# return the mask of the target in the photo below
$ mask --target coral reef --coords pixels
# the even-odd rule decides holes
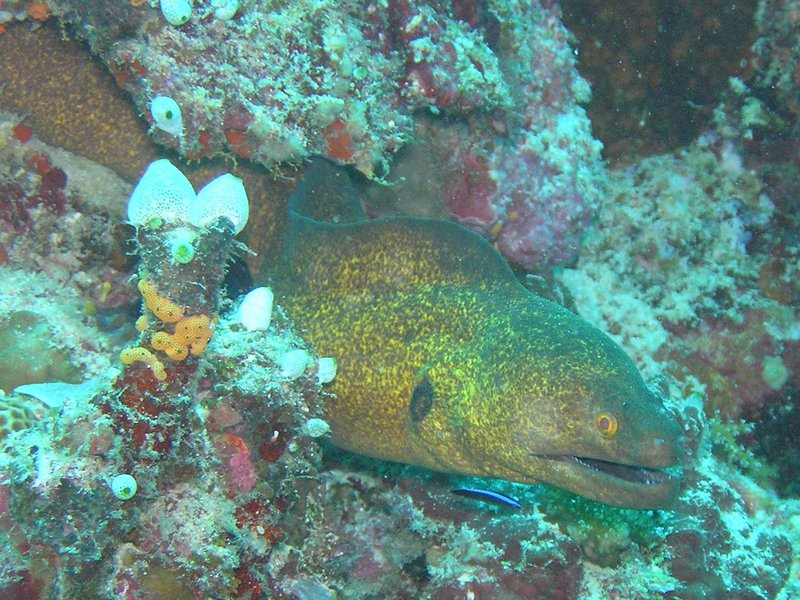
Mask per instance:
[[[134,107],[117,85],[118,81],[90,56],[83,44],[64,39],[61,27],[46,24],[31,30],[21,24],[10,26],[0,37],[0,75],[11,93],[0,95],[0,109],[14,114],[13,126],[22,125],[34,138],[29,144],[63,161],[75,162],[80,157],[96,161],[90,164],[86,161],[70,173],[67,184],[79,177],[84,200],[96,199],[97,182],[107,182],[102,191],[110,197],[98,199],[113,214],[123,214],[131,186],[157,156],[157,151]],[[257,223],[253,228],[258,234],[249,243],[256,252],[271,253],[279,239],[278,231],[285,217],[285,201],[294,184],[291,171],[275,168],[280,177],[268,175],[245,160],[232,161],[219,157],[180,166],[195,185],[208,181],[226,170],[243,179],[252,197],[259,200],[253,208]],[[94,3],[90,7],[99,11],[100,29],[107,26],[111,17],[121,17],[120,30],[125,32],[135,22],[132,17],[145,11],[126,2],[114,4]],[[119,190],[110,190],[112,180],[118,182]],[[80,11],[87,14],[89,7],[81,2]],[[97,165],[102,165],[115,172],[109,173]]]
[[[217,324],[224,337],[210,350],[212,315],[216,324],[225,267],[235,245],[231,220],[224,216],[201,227],[165,218],[137,228],[136,242],[140,261],[140,289],[148,315],[137,348],[154,359],[148,367],[129,360],[122,373],[109,364],[111,341],[94,333],[105,365],[92,364],[87,343],[72,343],[80,352],[81,377],[101,377],[100,392],[87,398],[65,397],[44,406],[12,395],[2,400],[6,454],[0,457],[0,465],[9,475],[2,487],[6,500],[3,510],[3,585],[34,572],[30,584],[41,597],[84,595],[91,598],[210,597],[260,598],[261,575],[250,567],[261,563],[284,534],[280,516],[297,501],[297,487],[287,483],[314,474],[318,445],[300,431],[317,408],[319,384],[312,369],[290,379],[281,375],[278,363],[283,355],[299,345],[280,321],[270,333],[271,344],[265,348],[266,331],[248,332],[236,321],[234,309]],[[173,261],[169,239],[175,228],[195,227],[193,259],[186,262]],[[75,287],[55,288],[40,303],[29,303],[30,310],[52,315],[55,304],[74,304]],[[174,343],[186,343],[188,357],[159,352],[153,339],[169,327]],[[4,268],[4,283],[13,286],[17,278],[20,300],[27,291],[37,293],[34,276]],[[47,345],[34,356],[21,356],[20,361],[41,364]],[[121,476],[134,483],[121,490],[117,484]],[[263,410],[261,395],[267,393],[271,410]],[[53,520],[70,525],[65,529],[49,527]],[[7,311],[18,300],[9,298],[3,307]],[[38,335],[46,343],[55,335]]]
[[[151,315],[146,326],[170,328],[197,310],[222,313],[205,353],[176,361],[153,348],[168,377],[162,382],[141,366],[127,367],[115,384],[88,401],[66,401],[56,412],[12,395],[13,401],[39,414],[22,420],[29,427],[5,434],[9,446],[0,463],[9,480],[1,489],[0,531],[4,537],[3,593],[24,589],[33,598],[55,594],[138,599],[157,597],[321,598],[420,597],[586,598],[600,593],[638,599],[722,597],[732,590],[747,598],[774,598],[788,580],[792,552],[787,536],[796,511],[720,460],[702,406],[707,400],[699,384],[665,388],[684,429],[687,445],[686,490],[675,511],[643,512],[608,508],[547,488],[496,483],[492,486],[521,500],[523,509],[486,508],[448,493],[454,486],[482,484],[414,469],[359,460],[328,449],[323,460],[317,429],[322,402],[316,368],[307,348],[294,337],[278,306],[268,330],[247,330],[236,305],[219,305],[219,278],[226,246],[195,243],[195,256],[187,263],[173,262],[167,239],[180,222],[161,222],[157,228],[139,227],[138,244],[152,282],[139,285]],[[121,473],[135,477],[137,491],[131,497],[115,495],[110,483]],[[303,352],[305,369],[289,373],[281,367],[286,355]],[[203,294],[186,282],[206,271],[218,274]],[[76,294],[70,288],[53,290],[49,297],[62,298]],[[47,527],[54,520],[71,525],[65,529]],[[636,339],[624,337],[627,347],[635,347]],[[197,235],[220,236],[213,228]],[[692,304],[699,315],[709,308]]]
[[[800,84],[800,72],[797,65],[800,60],[800,45],[798,41],[800,5],[797,1],[777,2],[770,0],[761,0],[755,20],[759,37],[753,45],[756,73],[752,79],[755,87],[763,91],[763,97],[777,111],[791,121],[792,126],[796,127],[800,113],[800,100],[797,95],[797,89]]]
[[[0,379],[0,389],[11,390],[22,385],[55,381],[67,381],[74,380],[78,374],[76,368],[70,364],[71,352],[67,347],[54,347],[51,343],[54,333],[46,317],[28,310],[18,310],[6,314],[0,322],[1,333],[0,338],[0,360],[7,365],[18,364],[16,369],[5,368]]]
[[[781,599],[800,597],[800,510],[796,435],[800,378],[797,107],[797,3],[759,2],[752,71],[731,79],[704,132],[685,147],[604,171],[580,103],[589,98],[554,2],[287,2],[198,0],[187,23],[168,23],[157,2],[0,1],[0,73],[3,83],[0,142],[0,598],[287,598],[702,598]],[[279,304],[253,328],[222,280],[239,245],[226,223],[147,218],[133,231],[121,225],[133,182],[158,155],[152,139],[203,165],[183,170],[199,185],[228,170],[243,179],[252,203],[250,247],[264,253],[278,243],[290,181],[275,179],[243,157],[271,167],[317,154],[392,184],[357,183],[373,216],[399,212],[455,217],[493,240],[515,264],[547,275],[557,265],[551,294],[615,336],[654,383],[683,427],[686,450],[683,493],[672,511],[631,511],[602,506],[550,488],[458,478],[347,455],[326,444],[325,386],[336,367],[295,335]],[[520,500],[520,510],[482,504],[449,492],[464,486],[489,487]],[[85,51],[39,22],[55,14],[106,61],[114,75],[107,78]],[[154,127],[151,100],[159,94],[178,103],[182,128]],[[700,50],[683,29],[673,50],[703,74],[715,49]],[[638,91],[616,70],[610,84],[638,107]],[[217,153],[237,157],[238,166],[206,160]],[[618,113],[604,110],[595,123],[612,123]],[[118,84],[133,95],[136,108],[114,90]],[[602,61],[610,48],[602,47],[586,63]],[[622,129],[640,127],[627,113]],[[691,23],[704,32],[713,21]],[[714,104],[715,84],[703,108]]]
[[[589,99],[588,85],[578,76],[558,6],[512,2],[463,3],[427,2],[393,2],[384,8],[370,2],[319,3],[311,0],[280,5],[253,0],[239,5],[234,19],[219,19],[211,2],[196,3],[190,21],[176,26],[151,6],[118,6],[112,11],[61,0],[52,3],[55,11],[98,53],[150,123],[151,138],[192,160],[226,153],[270,167],[316,155],[354,166],[371,178],[387,177],[394,153],[415,137],[437,144],[441,185],[437,199],[453,218],[495,240],[500,250],[516,265],[548,275],[551,268],[572,261],[598,198],[602,169],[599,159],[600,144],[592,138],[588,119],[578,104]],[[170,118],[181,121],[165,125],[163,107],[168,103]]]
[[[691,373],[709,387],[708,413],[719,410],[726,416],[754,415],[782,386],[764,375],[764,359],[794,353],[800,333],[792,303],[783,303],[763,293],[763,270],[773,260],[772,245],[765,242],[776,208],[756,171],[746,168],[735,145],[711,133],[676,154],[649,158],[615,173],[598,215],[598,225],[587,237],[583,257],[576,268],[563,271],[560,278],[574,298],[579,313],[592,322],[599,323],[633,352],[637,361],[651,378],[666,370],[682,378]],[[799,370],[793,365],[788,376],[796,378]],[[794,266],[787,263],[785,268],[794,273]]]
[[[560,22],[560,12],[557,6],[538,6],[530,10],[514,4],[493,7],[497,31],[496,47],[514,51],[496,52],[506,83],[514,91],[512,104],[495,108],[484,106],[487,116],[469,123],[429,120],[419,134],[437,156],[436,169],[441,185],[440,196],[445,212],[456,220],[488,237],[513,265],[548,276],[552,268],[571,263],[577,254],[583,232],[591,221],[600,195],[605,173],[599,161],[601,144],[592,137],[588,119],[579,104],[589,100],[589,86],[577,73],[566,30]]]

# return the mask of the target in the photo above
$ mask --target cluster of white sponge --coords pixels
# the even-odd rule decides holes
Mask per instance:
[[[129,200],[127,211],[128,221],[135,226],[144,226],[157,220],[170,223],[187,223],[200,228],[207,227],[220,217],[225,217],[231,221],[235,233],[239,233],[245,226],[249,217],[249,203],[242,180],[228,173],[220,176],[213,180],[196,193],[185,175],[167,159],[161,159],[150,164],[135,188]]]

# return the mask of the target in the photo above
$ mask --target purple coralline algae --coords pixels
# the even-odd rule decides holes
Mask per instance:
[[[476,65],[483,67],[484,87],[491,91],[500,88],[499,100],[489,96],[478,111],[470,111],[468,120],[420,120],[419,136],[432,146],[441,183],[438,200],[452,218],[492,239],[498,248],[514,265],[547,275],[552,267],[569,263],[575,258],[582,234],[590,222],[599,196],[603,170],[599,158],[601,144],[592,138],[588,119],[579,104],[589,100],[589,87],[578,74],[558,6],[524,6],[516,3],[495,4],[480,21],[477,11],[468,22],[484,30],[481,46],[485,58]],[[424,90],[426,96],[439,99],[432,106],[446,115],[465,111],[453,86],[463,87],[464,73],[444,78],[442,83],[430,76],[422,76],[416,63],[414,84]],[[400,30],[415,36],[409,47],[453,47],[445,30],[434,28],[423,36],[417,31],[429,24],[411,12]],[[446,71],[449,63],[425,65],[424,74]],[[438,55],[431,52],[429,61]]]

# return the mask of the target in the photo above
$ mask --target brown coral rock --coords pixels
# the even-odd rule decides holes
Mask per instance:
[[[26,116],[25,121],[44,142],[61,147],[110,167],[129,180],[137,180],[148,163],[156,158],[155,148],[147,138],[145,125],[122,90],[117,88],[112,77],[101,64],[91,61],[87,51],[78,44],[63,40],[55,26],[44,26],[33,31],[22,24],[10,28],[0,39],[0,79],[5,90],[0,99],[0,109]]]

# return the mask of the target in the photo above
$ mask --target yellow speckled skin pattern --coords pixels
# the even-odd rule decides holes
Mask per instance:
[[[328,390],[335,395],[325,403],[334,445],[370,456],[418,465],[441,471],[551,484],[608,504],[634,508],[667,507],[678,491],[678,480],[655,470],[676,464],[680,456],[680,428],[645,385],[632,362],[610,338],[570,312],[527,291],[516,280],[508,266],[485,240],[452,222],[400,217],[343,225],[323,224],[291,213],[282,255],[271,280],[278,300],[320,355],[336,357],[339,371]],[[614,421],[614,436],[597,425],[602,418]]]

